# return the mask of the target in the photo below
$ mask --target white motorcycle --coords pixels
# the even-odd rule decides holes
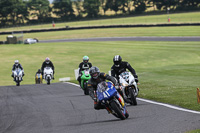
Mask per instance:
[[[48,85],[50,85],[50,83],[53,78],[53,71],[51,67],[45,67],[44,70],[43,74],[44,78]]]
[[[15,83],[16,81],[16,86],[20,86],[20,82],[22,81],[23,74],[23,70],[19,69],[21,68],[16,68],[13,72],[14,78],[13,76]]]
[[[135,79],[133,75],[129,72],[125,72],[127,71],[124,72],[119,75],[119,80],[122,90],[123,96],[126,102],[130,103],[132,105],[137,105],[137,101],[136,98],[138,94],[138,90],[137,83],[136,84]]]

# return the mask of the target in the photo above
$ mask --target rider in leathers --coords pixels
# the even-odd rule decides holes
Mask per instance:
[[[53,71],[53,80],[54,78],[54,74],[55,72],[53,63],[51,62],[49,57],[47,57],[43,63],[41,68],[42,74],[43,76],[44,69],[46,67],[51,67]],[[43,77],[43,78],[44,78],[45,77]]]
[[[128,62],[122,61],[122,59],[120,55],[115,55],[117,56],[114,56],[113,60],[114,64],[111,68],[111,76],[115,77],[118,81],[119,83],[119,76],[121,73],[126,71],[127,68],[130,72],[131,72],[134,77],[136,82],[138,83],[138,76],[137,76],[135,71]]]
[[[14,72],[16,68],[20,68],[22,71],[22,76],[26,75],[24,74],[24,70],[22,66],[17,59],[16,61],[15,59],[15,62],[12,68],[12,75],[10,76],[14,77]],[[15,80],[15,79],[14,78],[14,80]],[[23,80],[23,79],[22,78],[22,80]]]
[[[117,89],[119,88],[117,80],[113,77],[108,75],[109,74],[101,73],[100,72],[100,71],[98,67],[91,67],[90,72],[91,77],[88,82],[88,84],[89,94],[94,101],[94,109],[98,110],[100,109],[104,109],[104,105],[103,107],[100,102],[98,100],[94,91],[96,91],[97,87],[97,86],[100,82],[108,80],[112,82],[115,86],[116,90]]]
[[[79,75],[77,79],[78,80],[80,85],[81,85],[81,81],[82,71],[83,71],[92,67],[92,63],[89,62],[89,57],[88,56],[84,56],[83,59],[83,63],[82,61],[79,65]]]

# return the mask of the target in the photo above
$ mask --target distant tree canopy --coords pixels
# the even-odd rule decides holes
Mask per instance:
[[[63,20],[69,20],[73,19],[75,15],[74,16],[74,11],[73,9],[71,0],[54,0],[53,3],[53,9],[54,9],[53,13],[54,13],[58,16]]]
[[[30,0],[28,3],[29,10],[28,8],[29,12],[30,10],[30,15],[37,19],[39,22],[45,22],[47,18],[48,19],[50,16],[51,18],[51,10],[52,12],[49,1],[47,0]]]
[[[100,0],[84,0],[83,6],[84,10],[84,11],[87,15],[87,17],[92,18],[94,18],[98,16],[100,5]]]
[[[18,23],[25,23],[25,20],[29,20],[28,19],[29,14],[27,6],[27,2],[23,0],[1,0],[0,3],[0,18],[1,24],[0,26],[3,25],[9,24],[14,25]]]
[[[101,15],[105,15],[106,11],[113,11],[117,14],[135,14],[145,12],[147,8],[152,7],[160,11],[169,9],[172,10],[200,10],[200,0],[83,0],[54,0],[51,6],[48,0],[0,0],[0,27],[8,25],[14,25],[30,23],[37,23],[50,22],[53,20],[65,21],[72,20],[81,19],[85,17],[90,18],[96,18]]]

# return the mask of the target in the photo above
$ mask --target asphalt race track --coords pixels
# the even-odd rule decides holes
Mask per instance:
[[[43,84],[39,85],[6,86],[0,86],[0,133],[181,133],[189,130],[200,129],[200,114],[191,113],[177,110],[146,102],[138,101],[138,106],[131,106],[127,105],[127,109],[130,115],[128,119],[123,121],[110,114],[108,114],[106,110],[101,110],[97,111],[93,109],[93,102],[89,96],[85,96],[80,88],[67,83],[54,83],[50,85]]]
[[[41,40],[40,43],[45,43],[62,42],[76,42],[93,41],[200,41],[200,37],[103,37],[101,38],[90,38],[74,39],[66,39],[50,40]]]

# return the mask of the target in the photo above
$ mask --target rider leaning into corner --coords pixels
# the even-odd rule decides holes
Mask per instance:
[[[89,62],[89,57],[88,56],[84,56],[83,59],[83,63],[82,61],[79,65],[79,74],[77,80],[78,80],[80,85],[81,85],[81,81],[82,71],[88,69],[92,67],[92,63]]]
[[[119,88],[117,81],[114,77],[110,76],[109,75],[102,72],[101,73],[98,67],[91,67],[89,73],[90,71],[91,78],[89,79],[88,84],[89,94],[94,101],[94,109],[98,110],[100,109],[104,109],[104,106],[102,106],[100,101],[98,101],[98,100],[95,93],[93,92],[97,90],[97,86],[100,82],[108,80],[112,82],[114,84],[116,89]]]
[[[53,71],[53,80],[54,78],[54,74],[55,72],[53,63],[51,62],[49,57],[47,57],[43,63],[41,68],[42,74],[43,76],[44,69],[46,67],[51,67]],[[43,77],[43,78],[44,78],[45,77]]]
[[[135,71],[128,62],[124,61],[122,61],[122,59],[120,55],[116,55],[115,57],[114,55],[113,62],[114,64],[111,68],[111,76],[115,77],[119,83],[119,76],[121,73],[126,71],[127,68],[130,72],[131,72],[135,79],[135,82],[138,83],[138,76],[137,76]],[[121,90],[119,89],[117,89],[118,91],[122,96],[124,98]],[[127,100],[125,99],[124,99],[125,101]],[[138,90],[139,92],[139,87]]]
[[[121,73],[126,71],[127,68],[130,72],[131,72],[135,79],[136,83],[138,83],[138,76],[137,76],[135,71],[129,63],[125,61],[122,61],[122,59],[120,55],[115,55],[117,56],[114,56],[113,61],[114,65],[111,67],[111,76],[115,77],[119,82],[119,76]]]
[[[12,75],[10,76],[14,77],[14,72],[16,68],[20,68],[22,71],[22,76],[26,75],[24,74],[24,70],[22,66],[19,62],[19,60],[15,60],[14,64],[12,68]],[[15,79],[14,78],[14,80],[15,80]]]

